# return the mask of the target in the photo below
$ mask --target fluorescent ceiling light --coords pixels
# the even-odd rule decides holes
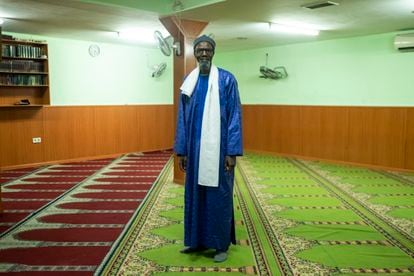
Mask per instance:
[[[118,32],[118,36],[123,39],[132,41],[141,42],[143,43],[155,45],[157,43],[154,37],[154,32],[157,30],[150,28],[135,28],[133,29],[126,29],[122,31]],[[160,31],[163,35],[164,36],[168,36],[168,32],[166,35],[164,30]]]
[[[301,34],[313,36],[318,36],[320,31],[316,29],[304,27],[293,25],[289,25],[277,23],[269,23],[269,26],[272,31],[279,32],[294,34]]]
[[[153,35],[153,30],[141,28],[137,28],[135,29],[128,29],[118,32],[118,36],[123,39],[131,41],[141,42],[149,44],[155,44],[155,41]]]

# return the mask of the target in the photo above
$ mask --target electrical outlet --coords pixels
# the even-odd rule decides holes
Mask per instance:
[[[41,143],[41,137],[33,137],[32,140],[33,144],[36,144]]]

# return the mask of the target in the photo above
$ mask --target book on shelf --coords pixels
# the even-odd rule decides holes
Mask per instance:
[[[40,75],[29,75],[13,74],[15,75],[7,74],[1,74],[0,77],[0,84],[3,85],[12,85],[33,86],[37,86],[46,85],[45,78],[44,76]]]
[[[0,63],[0,72],[23,72],[44,73],[44,66],[43,62],[39,61],[27,60],[2,60]]]
[[[1,39],[6,40],[12,40],[13,38],[13,36],[4,34],[1,34]]]
[[[2,46],[2,56],[4,57],[19,58],[44,58],[45,54],[43,53],[42,48],[38,46],[26,45],[13,45],[4,43]]]

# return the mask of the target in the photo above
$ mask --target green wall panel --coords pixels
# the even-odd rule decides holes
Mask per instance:
[[[173,98],[172,57],[164,57],[158,49],[97,42],[74,40],[18,34],[11,34],[17,38],[33,38],[46,40],[48,44],[51,101],[51,105],[116,105],[139,104],[172,104]],[[158,78],[152,78],[151,75],[153,66],[161,62],[167,62],[167,68],[162,76]],[[91,57],[88,52],[90,44],[97,44],[100,48],[100,55],[96,57]]]
[[[385,34],[289,45],[233,52],[220,52],[218,44],[215,60],[216,64],[234,73],[238,80],[242,103],[247,104],[325,105],[380,106],[414,106],[414,98],[414,52],[402,53],[395,50],[393,44],[394,33]],[[259,67],[266,64],[266,53],[269,54],[268,67],[285,66],[289,75],[286,79],[276,80],[260,79]]]
[[[219,43],[214,62],[219,66],[232,72],[238,79],[242,104],[322,105],[381,106],[414,106],[414,52],[400,53],[393,48],[394,33],[289,45],[232,52],[221,52]],[[172,57],[163,57],[157,49],[96,42],[13,34],[17,37],[25,37],[43,39],[49,43],[49,65],[51,89],[51,105],[158,104],[173,104],[173,88]],[[259,67],[266,64],[266,53],[269,54],[268,67],[285,66],[289,74],[288,78],[280,80],[259,79]],[[157,79],[151,78],[151,66],[166,61],[167,68],[163,76]],[[102,54],[94,58],[88,55],[89,44],[99,44]]]

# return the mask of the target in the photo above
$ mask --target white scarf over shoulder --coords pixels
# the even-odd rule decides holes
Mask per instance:
[[[220,152],[221,130],[220,110],[219,87],[219,75],[217,66],[212,65],[210,72],[208,83],[208,87],[204,107],[201,134],[199,164],[198,179],[198,184],[200,185],[212,187],[218,187],[219,183],[219,172]],[[199,75],[199,69],[198,67],[192,71],[185,80],[180,89],[181,89],[182,93],[190,97],[194,91]]]

